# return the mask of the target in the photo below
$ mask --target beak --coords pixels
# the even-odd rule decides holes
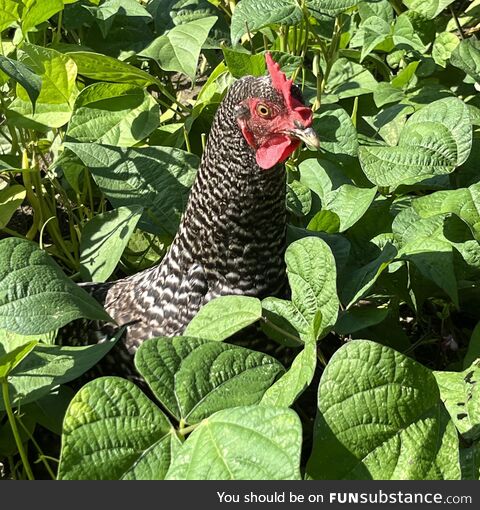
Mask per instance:
[[[310,127],[308,128],[296,128],[289,131],[288,134],[302,141],[309,147],[316,149],[320,148],[320,141],[315,131]]]

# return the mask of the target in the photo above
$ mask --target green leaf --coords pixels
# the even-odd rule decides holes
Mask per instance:
[[[281,364],[268,355],[233,345],[186,337],[179,337],[171,339],[163,338],[151,340],[141,345],[135,359],[136,366],[158,399],[175,418],[191,424],[197,423],[217,411],[235,406],[257,404],[261,399],[265,391],[284,370]]]
[[[30,0],[22,0],[21,23],[22,30],[24,34],[30,31],[31,29],[52,17],[55,14],[64,8],[64,4],[63,0],[50,0],[46,1]]]
[[[329,233],[333,234],[339,232],[341,227],[340,224],[340,219],[336,213],[329,210],[325,209],[320,211],[308,222],[307,228],[309,231]]]
[[[125,83],[142,87],[146,87],[154,84],[158,84],[157,78],[129,64],[108,56],[92,52],[77,51],[68,53],[68,56],[76,63],[78,70],[78,74],[99,81]]]
[[[297,25],[302,21],[303,17],[302,11],[298,3],[294,0],[242,0],[236,7],[233,13],[231,24],[231,42],[234,47],[241,37],[249,31],[254,32],[268,26],[275,25]]]
[[[0,55],[0,69],[23,87],[27,93],[34,109],[36,101],[41,92],[42,84],[42,78],[35,73],[28,67],[21,62],[9,58],[2,55]]]
[[[103,38],[107,38],[110,29],[115,21],[116,16],[119,14],[124,17],[139,19],[145,18],[147,22],[152,19],[151,14],[136,0],[105,0],[99,7],[84,6],[84,8],[91,12],[96,19],[102,33]]]
[[[120,336],[118,335],[112,339],[102,343],[80,347],[56,346],[37,344],[34,350],[13,369],[8,377],[10,397],[11,402],[15,405],[23,405],[36,400],[48,394],[54,387],[71,381],[79,377],[92,367],[107,354]],[[4,408],[3,399],[0,398],[0,409]]]
[[[18,0],[0,0],[0,32],[2,32],[7,28],[13,25],[19,18],[18,12],[19,8],[19,4]]]
[[[373,75],[366,69],[362,65],[352,62],[345,58],[341,57],[336,60],[332,66],[326,86],[326,93],[334,95],[339,99],[343,99],[371,93],[375,90],[378,84]]]
[[[151,233],[175,235],[194,179],[199,160],[197,156],[178,149],[167,147],[152,147],[128,149],[89,143],[64,143],[66,147],[74,152],[90,170],[97,184],[115,208],[123,206],[137,206],[144,207],[144,212],[139,222],[139,227]]]
[[[468,441],[474,441],[480,439],[480,371],[479,362],[474,362],[471,366],[462,372],[444,372],[438,371],[434,372],[440,391],[441,398],[455,425],[460,434]]]
[[[143,208],[138,206],[124,207],[98,214],[85,224],[82,234],[80,246],[80,273],[84,281],[105,282],[111,275],[115,269],[141,216]]]
[[[357,156],[358,148],[357,132],[350,117],[346,111],[337,105],[327,105],[321,105],[319,110],[315,112],[313,120],[313,128],[318,135],[321,142],[321,148],[326,151],[335,154],[345,154],[351,156]]]
[[[11,332],[4,329],[0,329],[0,355],[8,352],[16,348],[32,341],[40,341],[47,344],[53,344],[57,335],[57,331],[56,330],[40,335],[23,335]]]
[[[321,323],[318,329],[318,338],[326,335],[336,321],[339,305],[336,290],[336,276],[335,261],[328,245],[322,240],[316,237],[306,237],[293,243],[287,248],[285,257],[287,268],[287,273],[292,293],[291,302],[272,297],[268,297],[262,301],[263,308],[275,316],[279,316],[286,320],[294,327],[301,339],[311,334],[313,324],[318,312],[321,311]]]
[[[302,438],[300,419],[291,409],[276,408],[264,406],[248,406],[220,411],[202,422],[188,438],[172,462],[166,478],[181,480],[193,479],[200,480],[279,480],[300,479],[299,463]]]
[[[432,177],[450,173],[467,159],[472,145],[472,130],[468,110],[464,102],[456,98],[445,98],[433,102],[412,115],[405,125],[400,136],[399,144],[395,147],[379,146],[365,146],[360,148],[359,156],[362,168],[370,181],[379,186],[395,188],[401,184],[414,184]]]
[[[8,377],[13,369],[26,357],[27,357],[34,348],[38,343],[38,341],[31,341],[14,349],[14,350],[8,352],[0,357],[0,381]]]
[[[124,84],[96,83],[85,88],[79,95],[76,101],[73,114],[67,130],[67,136],[81,142],[93,142],[126,147],[134,145],[141,140],[147,137],[152,131],[158,127],[160,120],[160,111],[157,103],[150,94],[134,85]]]
[[[453,243],[444,236],[444,226],[445,216],[437,215],[427,219],[420,218],[413,208],[406,208],[397,215],[392,226],[393,232],[401,242],[398,257],[412,262],[424,276],[432,281],[444,291],[458,307],[458,294],[454,260]]]
[[[53,259],[31,242],[16,238],[8,238],[0,241],[0,328],[27,335],[46,333],[59,328],[71,321],[80,318],[109,321],[110,317],[92,297],[68,278]]]
[[[476,82],[480,82],[480,41],[471,38],[466,40],[461,41],[451,54],[450,63],[459,68],[474,79]]]
[[[476,443],[471,446],[467,448],[460,449],[460,460],[462,475],[462,480],[480,480],[480,443]]]
[[[358,0],[306,0],[306,5],[312,9],[321,13],[327,14],[333,16],[345,11],[358,4]]]
[[[69,404],[75,393],[69,386],[63,385],[51,390],[48,394],[28,405],[28,416],[33,417],[38,424],[57,435],[61,437],[63,425],[63,420]]]
[[[475,361],[480,358],[480,321],[475,327],[472,333],[465,356],[463,363],[463,367],[467,368]]]
[[[363,29],[363,43],[361,53],[360,61],[363,61],[365,57],[373,51],[375,47],[385,41],[390,35],[390,24],[378,16],[371,16],[364,21],[361,25]]]
[[[287,194],[286,198],[287,204],[287,210],[292,214],[298,217],[306,216],[310,212],[312,204],[311,190],[299,181],[295,180],[287,184]]]
[[[305,341],[304,349],[296,356],[289,369],[281,378],[266,391],[260,404],[278,407],[290,407],[301,394],[311,384],[317,364],[317,356],[316,339],[317,335],[312,329],[312,333],[304,337]],[[316,320],[321,323],[321,312],[318,310]]]
[[[347,343],[334,354],[321,377],[318,395],[318,413],[316,421],[313,452],[307,466],[307,473],[311,478],[332,479],[460,479],[458,451],[458,439],[454,427],[443,406],[437,384],[431,371],[414,361],[391,349],[369,341],[359,340]]]
[[[377,107],[380,108],[385,105],[391,103],[395,103],[401,101],[404,97],[404,92],[391,84],[386,82],[382,82],[378,84],[378,85],[373,94],[374,101]]]
[[[435,62],[442,67],[446,67],[447,62],[450,58],[453,52],[458,45],[460,41],[456,35],[450,32],[442,32],[436,36],[432,49],[432,56]]]
[[[252,55],[243,51],[238,51],[230,48],[224,47],[222,51],[224,55],[225,61],[229,71],[235,78],[240,78],[247,75],[256,76],[264,76],[266,68],[265,61],[265,54],[256,54]]]
[[[457,283],[455,275],[455,271],[453,249],[451,245],[447,242],[440,240],[424,238],[422,239],[418,238],[413,241],[405,245],[399,252],[399,257],[413,262],[423,275],[434,282],[442,289],[443,289],[457,307],[459,306]]]
[[[188,76],[194,82],[199,57],[201,49],[206,40],[211,29],[217,20],[217,17],[206,17],[173,27],[167,34],[163,35],[156,39],[145,49],[139,54],[144,57],[150,57],[157,61],[161,68],[167,71],[181,72]]]
[[[363,296],[364,296],[377,280],[381,274],[395,258],[397,254],[397,249],[391,244],[387,242],[379,256],[367,264],[359,268],[344,276],[344,283],[340,288],[341,298],[347,309],[349,308]]]
[[[176,441],[173,428],[164,414],[131,382],[115,377],[104,377],[90,382],[79,391],[70,404],[64,421],[61,456],[58,475],[58,479],[163,479],[170,463],[172,443]]]
[[[76,85],[77,67],[74,61],[66,55],[52,49],[25,43],[22,46],[21,63],[31,69],[41,80],[41,89],[34,106],[31,100],[32,91],[23,87],[20,81],[17,86],[17,96],[9,108],[8,115],[14,123],[24,127],[38,129],[38,125],[56,128],[60,127],[67,123],[71,116],[75,99],[78,93]]]
[[[342,335],[347,335],[378,324],[387,318],[389,312],[388,308],[379,308],[371,306],[362,306],[358,307],[354,307],[340,312],[337,322],[334,327],[335,332]]]
[[[0,190],[0,229],[6,227],[16,210],[24,201],[26,194],[26,189],[21,185],[15,184]]]
[[[442,12],[445,8],[451,4],[455,0],[404,0],[404,4],[410,9],[421,14],[427,18],[432,19]]]
[[[262,315],[262,308],[260,300],[256,298],[245,296],[220,296],[202,306],[185,330],[185,335],[215,341],[222,341],[259,320]]]
[[[412,20],[408,12],[406,12],[397,17],[393,31],[393,41],[397,47],[404,49],[408,47],[423,53],[425,50],[425,46],[417,31],[412,23]]]
[[[377,188],[360,188],[353,185],[346,184],[326,194],[322,203],[323,208],[336,214],[339,219],[339,232],[343,232],[351,227],[363,216],[370,206],[375,197]]]

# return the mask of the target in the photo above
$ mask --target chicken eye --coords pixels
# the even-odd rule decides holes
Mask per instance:
[[[256,108],[257,114],[262,117],[266,118],[271,116],[271,109],[266,105],[262,103],[259,103]]]

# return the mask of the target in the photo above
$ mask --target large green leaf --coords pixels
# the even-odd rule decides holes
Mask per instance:
[[[185,331],[185,335],[209,340],[222,341],[248,326],[259,320],[262,315],[262,309],[261,302],[256,298],[245,296],[222,296],[212,300],[202,307],[187,327]]]
[[[304,336],[304,340],[305,344],[303,350],[296,356],[287,372],[274,384],[266,391],[261,401],[262,405],[269,405],[279,407],[290,407],[300,395],[311,384],[317,364],[317,348],[316,343],[317,333],[312,326],[311,334]],[[317,311],[317,323],[321,323],[321,313]]]
[[[93,298],[69,279],[51,257],[32,242],[12,237],[0,241],[0,328],[28,335],[45,333],[63,326],[71,321],[82,317],[95,320],[110,320],[109,316]]]
[[[106,38],[110,29],[116,20],[117,15],[129,18],[151,20],[152,17],[143,5],[139,4],[137,0],[105,0],[102,4],[97,7],[87,6],[89,5],[83,6],[93,14],[101,31],[104,38]]]
[[[391,34],[391,28],[389,23],[383,19],[377,16],[370,16],[362,23],[361,27],[363,30],[363,43],[361,53],[361,61],[373,51],[376,46],[384,42]]]
[[[393,222],[392,229],[401,245],[397,257],[412,261],[423,275],[432,281],[449,295],[453,302],[458,305],[458,294],[454,263],[453,243],[444,236],[444,215],[437,215],[426,219],[420,218],[413,208],[407,208],[400,212]]]
[[[151,43],[146,49],[141,52],[141,56],[150,57],[156,60],[163,70],[181,72],[185,74],[193,81],[195,77],[198,60],[201,49],[207,38],[209,32],[217,20],[217,17],[206,17],[173,27],[167,34],[161,36]]]
[[[67,54],[76,64],[80,75],[100,81],[122,83],[126,83],[143,87],[158,83],[157,78],[129,64],[108,56],[92,52],[76,51]]]
[[[337,105],[328,105],[322,105],[319,110],[315,112],[313,120],[313,128],[319,137],[322,149],[335,154],[344,154],[352,156],[356,156],[358,152],[358,147],[357,132],[350,117],[346,111]]]
[[[308,475],[314,478],[329,479],[459,479],[460,475],[458,440],[454,426],[444,408],[435,378],[431,371],[412,360],[391,349],[369,341],[360,340],[350,342],[336,352],[325,369],[319,386],[318,407],[313,450],[307,466]]]
[[[178,337],[173,339],[159,338],[143,343],[139,349],[135,359],[136,366],[158,399],[175,418],[193,424],[208,417],[216,411],[236,406],[255,404],[259,402],[265,391],[284,370],[281,364],[268,355],[233,345],[185,337]]]
[[[435,371],[434,375],[439,386],[441,397],[456,427],[462,436],[468,441],[474,441],[480,439],[480,369],[478,361],[462,372]]]
[[[355,224],[365,214],[375,197],[376,193],[376,188],[361,188],[349,184],[345,184],[336,189],[326,193],[322,202],[322,209],[321,213],[328,211],[334,214],[338,217],[338,230],[327,230],[331,233],[337,232],[343,232]],[[308,228],[315,230],[309,223]],[[312,222],[316,221],[314,216]]]
[[[343,284],[340,288],[340,296],[347,309],[351,307],[355,302],[367,293],[382,273],[394,259],[397,255],[397,250],[392,244],[387,243],[383,248],[381,253],[373,260],[361,267],[354,270],[343,276],[344,280]]]
[[[151,95],[134,85],[126,84],[95,83],[82,91],[77,98],[74,111],[67,130],[67,137],[72,138],[80,142],[93,142],[119,146],[132,146],[149,135],[152,131],[158,127],[160,120],[160,111],[158,105]]]
[[[249,31],[252,32],[271,25],[296,25],[302,20],[303,16],[302,11],[298,3],[294,0],[242,0],[235,9],[232,17],[231,26],[231,37],[232,45],[236,45],[240,38]]]
[[[359,154],[362,167],[369,180],[379,186],[395,188],[401,184],[414,184],[435,176],[450,173],[467,159],[472,145],[472,127],[467,107],[464,102],[456,98],[445,98],[434,102],[426,106],[414,114],[406,123],[401,133],[399,143],[397,147],[379,146],[362,146]]]
[[[302,438],[300,420],[292,410],[265,406],[247,406],[220,411],[202,422],[189,437],[172,461],[166,479],[188,480],[186,479],[209,480],[279,480],[300,479],[299,463]]]
[[[17,96],[10,106],[7,113],[13,122],[23,127],[35,128],[39,125],[57,128],[62,126],[68,122],[72,114],[73,104],[78,93],[76,85],[77,67],[74,61],[68,56],[53,49],[25,43],[22,46],[21,62],[41,78],[41,89],[34,106],[31,101],[31,89],[25,89],[19,81],[17,88]]]
[[[318,12],[334,16],[358,4],[360,2],[357,0],[306,0],[306,5],[312,9]]]
[[[433,19],[442,11],[455,0],[404,0],[404,4],[408,7],[413,11],[417,12],[422,15],[429,19]]]
[[[9,58],[2,55],[0,55],[0,69],[22,86],[26,91],[34,108],[37,99],[40,94],[42,85],[42,78],[31,70],[31,69],[21,62]]]
[[[97,184],[110,201],[114,207],[127,206],[136,206],[145,207],[139,225],[142,229],[155,234],[175,234],[182,214],[186,204],[190,188],[193,182],[198,164],[198,157],[182,150],[168,147],[152,147],[127,149],[97,144],[77,143],[65,143],[66,147],[73,151],[91,171]]]
[[[76,395],[70,404],[64,421],[61,457],[58,475],[58,479],[163,479],[170,463],[171,445],[177,441],[174,430],[165,415],[131,382],[115,377],[98,378],[84,386]]]
[[[80,248],[80,273],[84,281],[105,282],[111,275],[115,269],[141,216],[143,208],[136,206],[125,206],[97,215],[87,222],[82,232]]]
[[[318,334],[317,338],[326,335],[336,321],[339,303],[336,291],[336,276],[335,261],[328,245],[322,240],[316,237],[306,237],[291,244],[287,249],[285,257],[288,277],[292,293],[291,301],[270,297],[263,300],[262,305],[272,320],[278,316],[289,323],[296,331],[301,339],[310,334],[318,311],[321,313],[321,321],[316,330]]]
[[[439,191],[426,196],[415,199],[412,203],[413,209],[423,218],[429,218],[440,214],[451,213],[456,214],[468,225],[476,239],[480,242],[480,183],[476,183],[468,188],[463,188],[445,191]]]
[[[2,32],[7,28],[14,24],[19,18],[18,14],[19,4],[18,0],[0,0],[0,32]]]
[[[23,405],[36,400],[46,395],[55,387],[78,378],[105,356],[115,343],[118,336],[109,341],[97,344],[79,347],[61,346],[53,346],[37,344],[32,352],[11,370],[8,377],[10,400],[15,405]],[[3,400],[0,396],[0,409],[4,408]],[[29,345],[37,343],[32,341]]]
[[[21,19],[21,25],[23,33],[25,34],[33,28],[52,17],[55,14],[64,8],[64,4],[63,0],[50,0],[46,1],[30,0],[22,0]]]
[[[375,90],[378,84],[371,72],[361,65],[351,61],[346,58],[342,57],[334,61],[331,69],[325,91],[329,94],[333,94],[332,99],[335,97],[339,99],[343,99],[371,93]]]
[[[451,54],[450,63],[455,66],[461,69],[475,80],[480,83],[480,42],[472,38],[461,41]]]

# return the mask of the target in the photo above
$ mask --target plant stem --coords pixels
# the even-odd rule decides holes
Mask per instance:
[[[24,466],[27,476],[29,480],[34,480],[34,476],[32,471],[18,431],[16,420],[11,407],[8,385],[7,378],[1,378],[2,394],[5,408],[15,441],[16,445]]]
[[[195,424],[190,426],[184,427],[180,426],[182,427],[178,431],[181,436],[185,436],[190,433],[197,428],[198,424]]]
[[[39,455],[39,459],[41,460],[50,476],[51,476],[52,480],[56,480],[56,476],[55,474],[46,460],[47,458],[43,453],[43,452],[31,433],[28,429],[19,418],[18,421],[21,426],[32,442],[36,449]]]
[[[57,30],[54,36],[53,44],[59,44],[61,39],[61,32],[63,20],[63,10],[59,11],[58,20]]]
[[[465,38],[462,27],[456,14],[451,5],[450,4],[449,9],[450,11],[460,35],[461,39],[464,40]]]
[[[357,121],[358,103],[359,97],[357,96],[355,96],[352,112],[351,117],[352,122],[355,128],[357,127]]]

